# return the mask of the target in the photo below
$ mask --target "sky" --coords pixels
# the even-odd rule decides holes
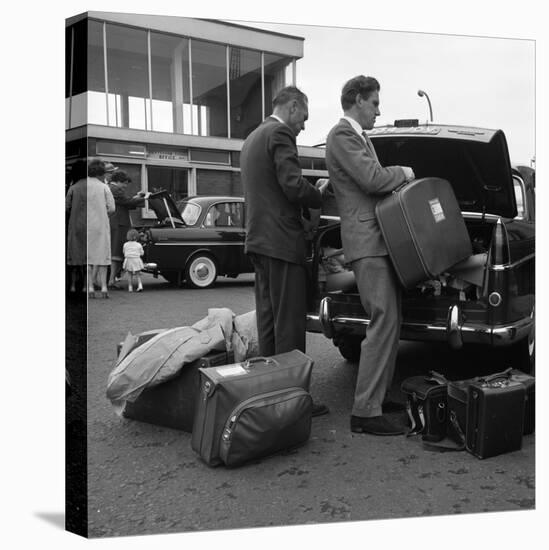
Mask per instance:
[[[535,44],[533,40],[496,38],[344,28],[306,25],[254,23],[239,20],[239,23],[287,34],[304,37],[304,57],[297,62],[297,85],[307,94],[309,101],[309,118],[305,130],[298,137],[298,145],[314,145],[325,141],[326,135],[342,114],[339,98],[344,82],[355,75],[363,74],[376,77],[381,84],[380,101],[381,114],[375,125],[391,124],[397,119],[410,118],[425,122],[430,118],[427,100],[416,95],[419,89],[424,90],[431,99],[434,123],[464,125],[503,130],[506,135],[512,161],[529,164],[535,153]]]

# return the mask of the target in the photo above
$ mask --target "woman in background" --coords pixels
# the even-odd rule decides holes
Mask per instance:
[[[109,216],[115,212],[115,205],[113,196],[108,186],[104,183],[105,171],[105,163],[99,159],[93,159],[88,163],[87,178],[81,179],[69,188],[66,199],[66,210],[70,212],[67,241],[67,261],[69,265],[81,265],[77,262],[83,261],[88,268],[87,287],[89,297],[95,297],[93,282],[96,277],[99,282],[102,298],[108,298],[107,281],[107,271],[111,261]]]

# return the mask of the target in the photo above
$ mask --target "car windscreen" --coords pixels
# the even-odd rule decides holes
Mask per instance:
[[[186,225],[190,226],[194,226],[197,222],[200,216],[201,208],[198,204],[190,202],[182,202],[178,204],[179,211],[181,212],[181,216]]]

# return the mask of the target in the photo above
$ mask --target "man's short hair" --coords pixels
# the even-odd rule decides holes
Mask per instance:
[[[273,100],[273,108],[283,105],[287,104],[289,101],[296,100],[304,107],[307,102],[307,96],[300,90],[294,86],[287,86],[280,90]]]
[[[363,75],[359,75],[351,79],[345,83],[342,89],[341,100],[341,104],[344,111],[349,110],[355,102],[358,93],[365,100],[367,100],[372,92],[380,92],[380,84],[375,78]]]

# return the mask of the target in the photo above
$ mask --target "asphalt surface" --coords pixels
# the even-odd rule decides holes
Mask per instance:
[[[116,356],[116,346],[130,330],[133,334],[152,329],[189,325],[206,316],[209,307],[228,307],[237,315],[254,309],[252,276],[220,280],[215,288],[206,290],[177,289],[160,279],[144,276],[145,292],[112,291],[110,300],[89,300],[87,361],[88,483],[89,537],[149,534],[347,521],[534,509],[535,503],[535,435],[525,436],[522,450],[480,461],[466,452],[440,454],[426,451],[417,439],[402,436],[386,438],[350,433],[349,418],[357,366],[345,361],[331,342],[316,333],[307,335],[307,352],[315,361],[311,391],[315,399],[328,405],[331,414],[314,419],[310,441],[298,450],[259,460],[235,469],[209,468],[191,451],[191,434],[117,417],[105,394],[106,382]],[[499,369],[492,353],[476,349],[453,354],[443,346],[401,341],[392,396],[401,398],[398,389],[404,377],[434,369],[454,380]]]

